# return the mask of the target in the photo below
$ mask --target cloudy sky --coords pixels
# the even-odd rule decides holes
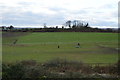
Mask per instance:
[[[87,22],[91,25],[89,26],[109,27],[117,27],[118,25],[118,1],[120,0],[0,0],[0,18],[1,22],[0,25],[4,25],[7,26],[13,24],[11,25],[18,26],[43,26],[44,22],[45,23],[48,25],[60,25],[64,24],[67,20],[82,20]]]

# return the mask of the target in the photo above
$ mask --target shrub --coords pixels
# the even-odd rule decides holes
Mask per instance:
[[[21,63],[15,63],[17,64],[9,65],[3,65],[3,73],[2,77],[5,79],[6,79],[9,78],[7,79],[13,78],[17,78],[21,79],[24,78],[24,73],[25,73],[23,65],[19,64]]]
[[[50,61],[49,61],[41,65],[41,63],[37,63],[36,61],[32,60],[22,61],[18,63],[6,64],[2,64],[2,71],[3,79],[16,78],[22,80],[24,78],[32,78],[30,79],[39,78],[98,78],[113,77],[117,77],[117,69],[118,69],[120,64],[119,63],[118,61],[117,65],[112,64],[114,65],[102,66],[94,66],[94,67],[91,65],[86,64],[81,62],[72,61],[68,61],[64,59],[55,59]]]
[[[40,66],[29,66],[31,67],[27,67],[25,71],[25,78],[34,78],[32,79],[36,78],[39,78],[45,76],[46,76],[46,70],[44,70],[44,68]]]

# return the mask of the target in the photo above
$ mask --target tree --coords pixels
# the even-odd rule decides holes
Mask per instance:
[[[69,26],[70,29],[71,27],[72,20],[71,22],[70,20],[66,22],[66,26]]]
[[[9,28],[10,30],[14,28],[11,24]]]
[[[44,28],[47,28],[46,23],[44,23]]]
[[[64,29],[64,26],[62,26],[62,29]]]
[[[77,27],[77,25],[78,21],[76,20],[74,20],[73,23],[73,28]]]
[[[90,26],[89,25],[88,22],[85,26],[86,27]]]
[[[58,29],[58,26],[55,27]]]
[[[66,22],[65,25],[68,26],[70,27],[68,28],[79,28],[84,27],[88,27],[89,25],[87,22],[79,20],[75,20],[71,21],[70,20]]]

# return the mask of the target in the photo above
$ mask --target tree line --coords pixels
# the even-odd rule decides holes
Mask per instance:
[[[90,27],[89,23],[84,21],[76,20],[70,21],[72,20],[69,20],[65,22],[61,28],[57,27],[59,26],[53,27],[47,27],[45,22],[44,27],[45,28],[16,28],[11,25],[8,27],[4,27],[3,25],[2,30],[3,31],[18,32],[119,32],[120,30],[120,28],[118,29],[107,28],[107,29],[94,28]]]

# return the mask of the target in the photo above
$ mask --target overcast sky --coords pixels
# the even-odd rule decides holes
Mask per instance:
[[[87,21],[90,25],[91,26],[98,26],[102,27],[106,26],[111,27],[117,27],[118,25],[118,1],[120,0],[0,0],[0,19],[1,21],[0,25],[4,25],[7,26],[13,24],[11,25],[18,26],[41,26],[45,23],[48,25],[60,25],[64,24],[67,20],[80,20]]]

